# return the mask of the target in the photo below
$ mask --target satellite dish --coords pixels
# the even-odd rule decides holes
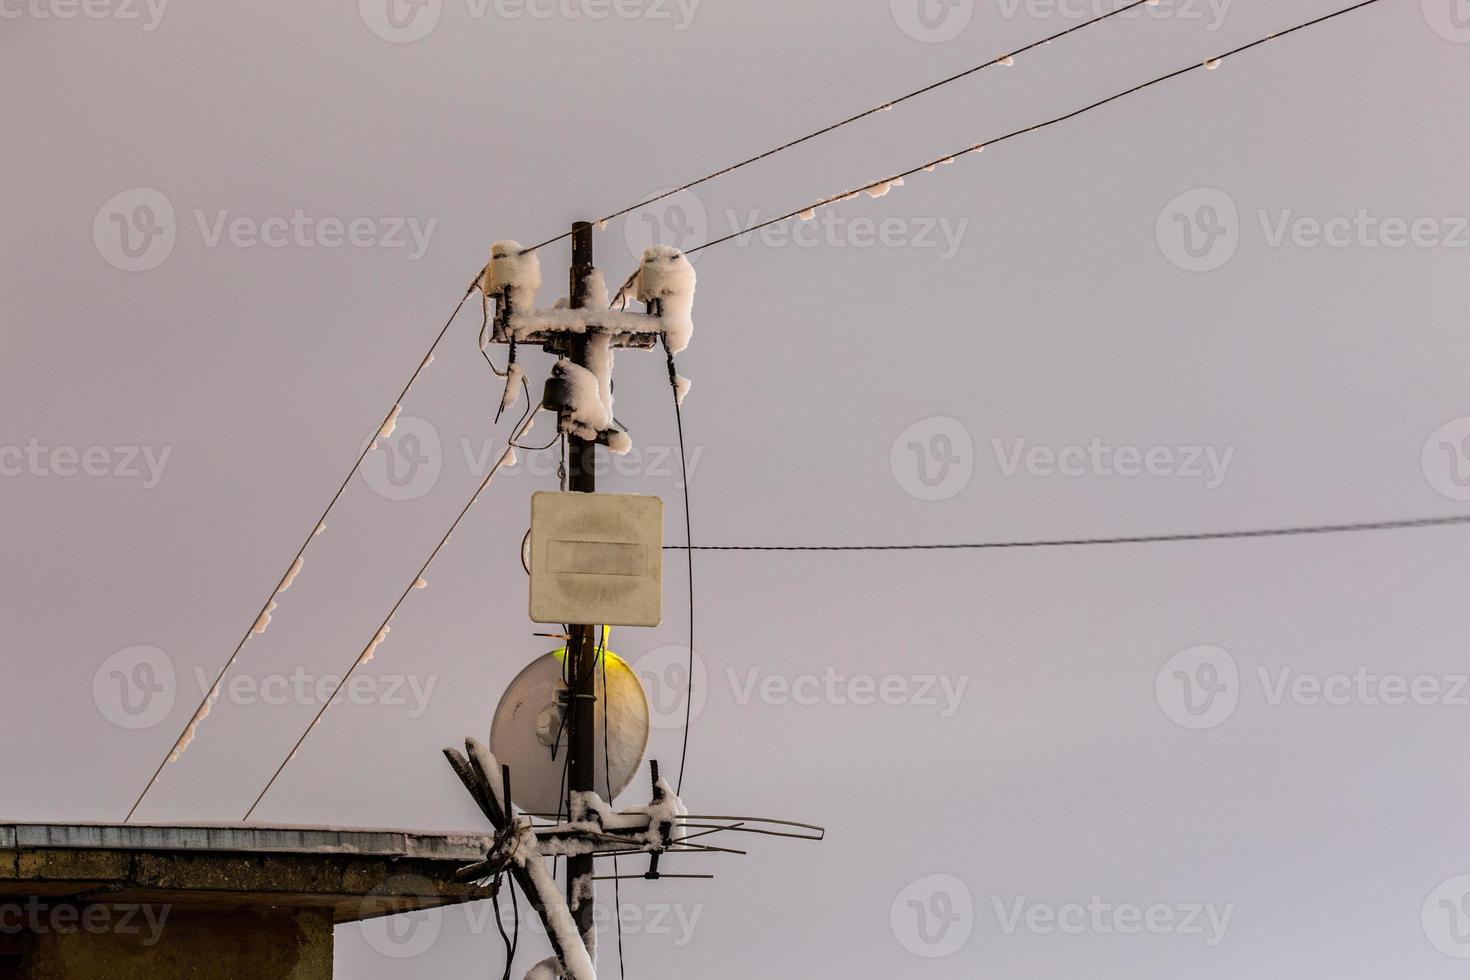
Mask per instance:
[[[564,675],[565,649],[543,655],[523,670],[509,686],[494,715],[489,744],[498,761],[510,767],[514,802],[526,813],[553,817],[564,810],[566,766],[568,747],[564,722],[566,684]],[[596,686],[595,725],[596,792],[609,801],[625,789],[640,771],[649,736],[649,709],[642,683],[627,663],[610,651],[605,651],[606,693],[604,698],[604,669],[599,663],[594,680]]]

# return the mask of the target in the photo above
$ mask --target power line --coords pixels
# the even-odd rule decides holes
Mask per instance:
[[[1297,537],[1470,525],[1470,515],[1361,523],[1193,533],[1061,539],[1046,539],[966,543],[878,545],[664,545],[670,551],[751,552],[864,552],[998,550],[1152,544]]]
[[[130,822],[143,800],[157,782],[164,767],[187,747],[187,739],[210,707],[226,674],[237,661],[251,634],[263,631],[262,623],[267,623],[276,599],[292,582],[312,540],[324,530],[326,520],[366,458],[376,445],[376,438],[396,420],[402,402],[424,369],[432,362],[435,352],[469,297],[478,285],[478,278],[466,291],[395,399],[393,404],[361,451],[347,474],[288,565],[286,571],[241,638],[175,742],[170,747],[130,809],[124,822]]]
[[[677,796],[681,793],[688,753],[690,728],[692,721],[692,708],[694,676],[695,613],[693,547],[687,547],[688,607],[688,652],[686,702],[686,716],[683,734],[679,769],[675,792]],[[686,529],[686,542],[693,543],[688,472],[679,382],[673,354],[669,349],[666,338],[664,344],[667,355],[667,367],[673,396],[681,462],[683,504]]]
[[[1216,68],[1222,60],[1269,42],[1375,4],[1381,0],[1364,0],[1358,4],[1303,23],[1234,49],[1219,56],[1159,77],[1056,118],[1012,132],[983,144],[973,144],[965,149],[916,167],[883,181],[828,198],[809,206],[735,232],[689,250],[689,254],[713,247],[795,217],[810,217],[815,209],[843,200],[947,163],[965,152],[974,151],[1064,122],[1128,96],[1202,68]],[[693,181],[659,196],[613,213],[603,220],[619,217],[645,205],[702,184],[816,138],[997,64],[1010,64],[1014,56],[1119,15],[1151,0],[1137,0],[1115,10],[994,59],[946,78]],[[289,585],[307,548],[372,448],[371,440],[364,448],[290,564],[286,573],[246,632],[177,741],[164,758],[130,810],[127,819],[131,819],[167,764],[187,743],[187,736],[207,711],[220,683],[238,658],[246,642],[262,621],[267,621],[276,597]],[[743,547],[697,546],[687,550],[768,550],[772,551],[817,550],[928,550],[967,548],[1031,547],[1116,543],[1141,543],[1146,540],[1191,540],[1214,539],[1222,536],[1191,537],[1180,536],[1158,539],[1102,539],[1094,541],[993,543],[984,545],[792,547]],[[478,273],[476,280],[468,288],[382,422],[380,430],[395,420],[403,399],[428,363],[459,312],[479,283]],[[569,237],[564,234],[527,249],[531,251]],[[1320,531],[1268,532],[1274,536],[1283,533],[1326,533],[1325,529]],[[1266,536],[1248,533],[1230,536]],[[1370,527],[1352,528],[1365,531]]]
[[[369,644],[339,680],[332,692],[324,701],[313,718],[252,804],[242,820],[247,821],[321,719],[358,667],[367,662],[388,633],[390,623],[409,595],[420,585],[427,570],[515,448],[517,440],[528,430],[538,406],[531,400],[528,386],[523,378],[522,384],[528,403],[526,411],[510,438],[507,450],[494,464],[476,490],[393,605]]]
[[[882,196],[897,181],[954,161],[961,153],[978,152],[988,146],[1065,122],[1151,87],[1200,69],[1213,70],[1226,58],[1371,5],[1380,0],[1365,0],[1353,6],[1303,23],[1236,48],[1221,55],[1159,77],[1050,120],[1015,131],[983,144],[974,144],[876,183],[871,183],[690,249],[687,255],[734,240],[757,230],[795,218],[812,219],[817,209],[883,187],[875,196]],[[1216,540],[1231,537],[1259,537],[1325,532],[1333,529],[1298,529],[1290,531],[1245,532],[1211,535],[1062,542],[1020,542],[973,545],[899,546],[771,546],[743,547],[697,546],[692,543],[687,472],[683,486],[687,545],[667,548],[685,551],[689,564],[689,690],[686,694],[686,716],[676,793],[681,791],[687,757],[692,705],[694,630],[694,594],[693,555],[694,551],[862,551],[983,549],[1094,544],[1142,543],[1146,541]],[[1094,19],[883,104],[610,215],[598,221],[598,225],[767,158],[997,64],[1013,64],[1013,57],[1150,1],[1138,0]],[[684,438],[673,358],[669,357],[670,380],[675,390],[675,409],[682,463]],[[527,250],[531,251],[568,237],[569,232]],[[632,281],[631,276],[618,295],[623,297]]]
[[[984,550],[1141,544],[1282,537],[1404,529],[1470,524],[1470,516],[1377,523],[1167,535],[977,543],[971,544],[797,546],[729,546],[689,544],[666,546],[666,550],[684,550],[692,556],[693,551],[817,552]],[[1053,119],[1009,133],[986,144],[975,144],[877,183],[867,185],[777,218],[757,224],[689,250],[688,254],[719,245],[771,225],[800,216],[810,217],[816,208],[850,198],[881,185],[886,185],[952,160],[964,152],[970,152],[1076,118],[1086,113],[1141,91],[1197,70],[1217,68],[1224,59],[1375,4],[1381,0],[1363,0],[1353,6],[1316,18],[1241,46],[1216,57],[1161,76]],[[256,800],[257,805],[295,753],[294,749]],[[326,710],[325,704],[297,744],[297,749]],[[687,752],[688,724],[681,754],[681,779]],[[691,659],[693,646],[693,622],[691,613]],[[686,532],[688,528],[688,505],[686,500]],[[479,490],[465,510],[478,498]],[[693,600],[691,575],[691,611]]]
[[[729,242],[765,228],[798,217],[810,219],[817,209],[881,188],[883,194],[895,182],[955,161],[960,156],[1065,122],[1129,96],[1195,71],[1216,69],[1226,59],[1295,33],[1321,24],[1380,2],[1382,0],[1363,0],[1354,5],[1277,32],[1209,59],[1158,77],[1058,117],[1014,131],[982,143],[975,143],[877,182],[870,183],[792,211],[779,217],[764,221],[687,250],[685,254],[691,254]]]
[[[1142,5],[1156,3],[1158,0],[1133,0],[1121,7],[984,62],[811,132],[647,199],[609,214],[598,221],[599,225],[772,157],[842,128],[995,66],[1010,65],[1015,57],[1118,16]],[[531,247],[526,251],[533,251],[564,240],[572,233],[567,232]]]

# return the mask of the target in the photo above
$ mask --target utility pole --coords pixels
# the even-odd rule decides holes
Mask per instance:
[[[707,874],[666,874],[660,868],[662,855],[744,854],[703,840],[713,833],[749,833],[820,841],[821,827],[758,817],[693,816],[652,763],[653,796],[649,805],[618,813],[612,799],[629,781],[638,759],[621,759],[616,781],[610,766],[599,793],[597,762],[598,674],[606,625],[658,626],[661,619],[663,505],[656,497],[595,495],[599,445],[619,454],[631,450],[631,437],[612,414],[612,370],[614,349],[652,350],[663,340],[676,393],[680,390],[672,356],[687,345],[692,326],[695,275],[684,253],[664,245],[645,249],[632,283],[647,313],[611,310],[594,266],[591,223],[573,225],[569,299],[548,310],[534,307],[542,273],[535,252],[509,240],[495,242],[481,283],[487,299],[497,300],[494,328],[482,334],[482,344],[507,343],[512,366],[518,344],[533,345],[559,357],[536,408],[556,413],[567,452],[566,492],[536,493],[531,504],[529,612],[534,623],[567,624],[567,651],[538,658],[503,697],[491,732],[502,758],[474,739],[444,755],[496,832],[483,860],[459,869],[455,878],[496,888],[507,873],[527,892],[551,942],[553,955],[534,966],[527,977],[596,980],[595,858],[647,855],[651,864],[645,873],[609,877],[651,880],[712,877]],[[633,710],[622,722],[620,748],[647,737],[648,717]],[[612,699],[619,704],[645,702],[636,679],[624,680]],[[511,769],[530,775],[519,815],[511,791]],[[567,859],[566,901],[548,864],[556,857]],[[509,404],[522,374],[507,369],[502,404]],[[566,813],[548,825],[532,819],[558,808]],[[552,738],[546,721],[556,715],[564,742]]]
[[[596,791],[596,708],[597,626],[586,624],[571,625],[568,649],[570,705],[567,710],[568,770],[568,813],[573,820],[579,815],[571,806],[572,794]],[[577,926],[595,963],[594,884],[594,858],[590,855],[570,857],[567,862],[567,898]],[[588,281],[594,270],[592,224],[578,221],[573,227],[569,298],[571,309],[585,308],[589,302]],[[568,486],[571,492],[596,493],[596,442],[570,435],[568,450],[569,461]],[[570,336],[569,357],[576,365],[587,367],[588,332]]]

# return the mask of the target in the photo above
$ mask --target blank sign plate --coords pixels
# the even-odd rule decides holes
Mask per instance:
[[[533,494],[530,545],[530,618],[536,623],[641,626],[657,626],[661,622],[663,502],[655,496],[540,492]]]

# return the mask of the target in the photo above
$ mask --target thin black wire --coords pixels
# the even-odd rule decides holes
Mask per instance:
[[[519,895],[517,891],[514,877],[507,877],[511,896],[513,915],[513,940],[511,948],[509,962],[513,962],[518,950],[520,934]],[[507,810],[511,810],[511,803],[507,799]],[[506,815],[513,819],[513,812]]]
[[[387,627],[427,570],[504,463],[506,458],[504,453],[491,468],[474,494],[461,510],[445,534],[431,552],[413,579],[394,604],[374,635],[375,639]],[[343,673],[330,696],[326,698],[312,720],[261,791],[242,820],[249,821],[250,817],[326,712],[350,678],[364,662],[360,653],[352,666]],[[528,405],[514,430],[510,442],[513,447],[534,413],[536,407],[530,403],[529,390],[523,378]]]
[[[214,684],[207,688],[204,697],[166,753],[148,782],[131,807],[124,822],[130,822],[145,797],[155,784],[175,749],[213,692],[237,660],[260,618],[269,610],[296,561],[300,560],[354,477],[374,445],[376,436],[392,417],[426,366],[466,302],[479,284],[478,278],[468,288],[423,357],[374,433],[374,438],[369,439],[341,484],[317,520],[313,522],[306,538],[287,566],[287,570],[248,627],[231,655],[217,675]]]
[[[1029,44],[885,102],[706,175],[614,212],[598,220],[597,224],[602,224],[772,157],[830,133],[992,67],[1004,64],[1006,60],[1111,19],[1154,0],[1134,0],[1123,6]],[[572,233],[566,232],[525,250],[533,251],[569,238]]]
[[[571,688],[572,648],[572,640],[573,632],[570,624],[562,624],[567,638],[562,660],[561,669],[562,682],[568,693],[565,709],[561,714],[556,735],[551,748],[551,758],[555,761],[568,718],[572,710],[574,699],[574,693]],[[569,766],[571,758],[571,747],[569,743],[563,758],[563,765],[560,778],[558,804],[555,822],[560,823],[564,818],[571,819],[568,807],[569,785]],[[554,855],[552,873],[553,879],[559,874],[559,855]]]
[[[499,900],[498,891],[494,891],[491,895],[493,909],[498,929],[504,943],[506,951],[506,962],[501,980],[511,980],[514,951],[514,946],[503,922]]]
[[[686,699],[686,722],[684,728],[676,795],[682,793],[682,783],[687,759],[690,729],[692,722],[692,708],[694,676],[695,611],[693,553],[697,549],[693,544],[689,481],[681,407],[678,393],[677,374],[673,355],[664,338],[664,345],[667,356],[669,375],[674,402],[682,478],[682,491],[686,529],[686,546],[689,605],[688,610],[689,633]]]
[[[873,182],[792,211],[779,217],[764,221],[688,250],[685,254],[692,254],[722,244],[837,202],[851,198],[873,187],[908,177],[952,161],[965,153],[991,146],[1065,122],[1129,96],[1260,46],[1375,4],[1382,0],[1364,0],[1354,5],[1277,32],[1209,59],[1158,77],[1058,117],[1014,131],[982,143],[975,143],[892,176],[883,181]]]
[[[487,364],[497,378],[507,378],[508,372],[501,372],[494,364],[487,351],[483,350],[481,352]]]
[[[564,438],[564,434],[559,432],[558,435],[545,445],[538,447],[521,447],[530,452],[542,452],[548,450],[554,446]]]
[[[479,348],[486,362],[497,377],[502,378],[507,378],[509,374],[509,367],[503,372],[495,366],[488,353],[486,346],[488,339],[490,323],[490,298],[488,294],[482,294],[482,326],[478,342]]]
[[[1152,544],[1295,537],[1470,525],[1470,515],[1360,523],[1212,532],[1063,539],[1049,539],[967,543],[887,545],[765,545],[743,546],[713,545],[666,545],[664,550],[677,551],[778,552],[874,552],[897,551],[989,550]]]
[[[607,654],[607,631],[604,626],[600,635],[600,644],[598,658],[602,671],[602,694],[605,785],[607,790],[607,803],[610,808],[614,801],[614,793],[611,781],[611,761],[609,741],[609,721],[612,708],[608,695],[606,658]],[[613,912],[617,930],[620,978],[625,978],[625,967],[623,941],[623,932],[621,924],[621,907],[618,856],[613,853],[612,858],[614,870],[614,907]]]
[[[1002,55],[832,124],[743,161],[609,215],[601,220],[608,221],[758,162],[849,125],[890,109],[895,106],[992,67],[998,66],[1017,55],[1025,53],[1068,35],[1110,19],[1153,0],[1135,0],[1119,8],[1029,44],[1006,55]]]

